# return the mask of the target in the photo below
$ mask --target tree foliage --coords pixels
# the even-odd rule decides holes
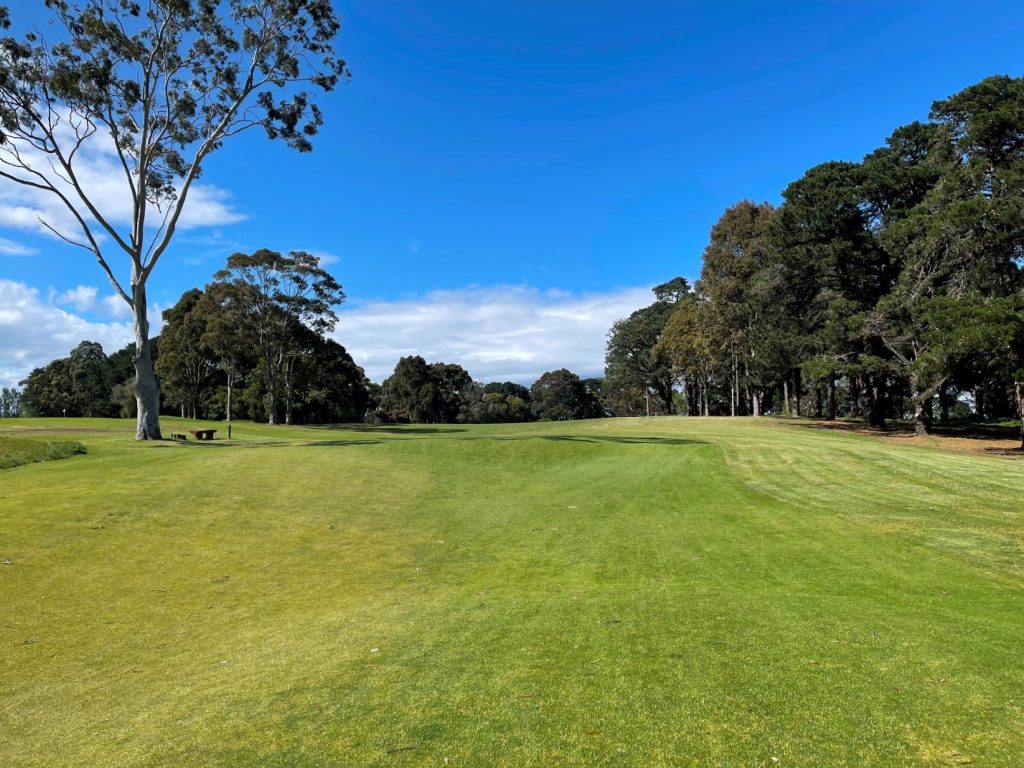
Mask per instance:
[[[558,421],[588,418],[600,415],[600,407],[584,386],[578,375],[564,368],[542,374],[530,388],[532,413],[539,419]]]
[[[1024,254],[1024,79],[994,76],[934,104],[929,121],[902,126],[861,162],[827,162],[810,169],[785,189],[779,209],[744,201],[726,211],[712,230],[693,300],[680,302],[655,348],[665,352],[692,413],[760,413],[764,407],[777,412],[836,417],[841,405],[873,426],[883,426],[886,418],[912,416],[919,434],[930,431],[936,400],[945,419],[958,393],[970,390],[978,416],[1005,415],[1014,408],[1024,420],[1024,378],[1019,360]],[[613,326],[613,336],[636,321],[636,315]]]
[[[617,415],[659,415],[673,413],[673,375],[669,360],[658,343],[668,320],[677,305],[690,297],[691,289],[686,278],[678,277],[654,288],[655,302],[634,312],[627,318],[614,323],[608,335],[605,363],[605,378],[603,386],[603,395],[610,410]]]
[[[22,394],[18,389],[11,387],[3,387],[0,391],[0,418],[15,418],[21,415],[21,404]]]
[[[116,409],[112,397],[114,381],[112,364],[98,343],[84,340],[65,358],[55,359],[45,366],[34,369],[20,385],[24,388],[21,395],[19,408],[24,415],[37,416],[71,416],[102,417],[115,415]]]
[[[237,253],[229,257],[226,268],[216,273],[215,277],[233,314],[254,336],[266,388],[268,420],[270,424],[278,424],[280,396],[285,389],[288,406],[292,403],[291,390],[296,360],[311,351],[311,334],[322,334],[333,329],[337,317],[333,308],[343,302],[345,297],[341,287],[331,275],[321,268],[316,257],[301,251],[292,251],[286,256],[266,248],[249,255]],[[287,411],[286,422],[291,422],[290,406]]]

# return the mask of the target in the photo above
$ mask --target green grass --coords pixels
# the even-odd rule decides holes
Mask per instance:
[[[25,464],[63,459],[86,452],[85,446],[81,443],[76,441],[63,441],[43,440],[21,437],[0,436],[0,470],[13,468]]]
[[[0,762],[4,766],[667,766],[1020,765],[1024,742],[1024,464],[1015,457],[956,454],[780,421],[667,418],[514,425],[311,429],[236,425],[234,441],[138,444],[128,422],[79,420],[3,422],[4,437],[47,428],[50,438],[81,440],[89,454],[74,460],[24,466],[0,474]],[[193,424],[167,419],[167,433]]]

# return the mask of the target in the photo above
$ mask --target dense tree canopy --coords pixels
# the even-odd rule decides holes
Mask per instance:
[[[628,318],[616,322],[609,331],[603,392],[608,408],[617,415],[656,415],[673,413],[673,375],[669,361],[662,348],[657,346],[664,328],[676,306],[690,296],[690,286],[684,278],[678,277],[654,288],[655,302],[632,313]]]
[[[1015,410],[1024,423],[1020,348],[1024,279],[1024,80],[1000,76],[989,78],[933,106],[930,122],[902,126],[860,163],[830,162],[814,167],[786,188],[779,209],[744,201],[726,211],[713,230],[692,300],[679,302],[655,346],[669,361],[674,385],[684,392],[689,413],[760,413],[764,409],[834,418],[842,408],[873,426],[883,426],[887,418],[912,417],[919,433],[930,431],[936,402],[944,419],[958,396],[969,396],[978,417],[1003,417]],[[612,327],[613,340],[636,321],[636,314]]]
[[[544,373],[531,387],[532,410],[537,418],[555,421],[589,418],[600,415],[600,406],[585,387],[577,374],[564,368]]]
[[[156,372],[160,376],[164,399],[181,404],[183,417],[199,418],[203,413],[203,405],[209,398],[217,383],[216,368],[214,353],[205,340],[209,303],[204,301],[205,294],[198,289],[191,289],[183,294],[175,306],[163,312],[164,327],[161,334],[161,355],[156,364]]]
[[[320,267],[317,258],[305,252],[294,251],[286,255],[262,248],[250,255],[238,253],[229,257],[227,267],[214,275],[233,315],[250,330],[255,339],[268,400],[267,411],[269,424],[278,424],[280,395],[283,389],[286,396],[286,423],[291,423],[293,372],[298,358],[311,353],[313,336],[332,330],[337,318],[333,308],[343,302],[345,297],[340,285]]]
[[[72,416],[103,417],[115,415],[117,410],[112,397],[114,382],[114,367],[98,343],[90,341],[82,341],[67,357],[53,360],[46,366],[34,369],[22,383],[23,389],[18,406],[11,405],[25,415],[36,416]]]

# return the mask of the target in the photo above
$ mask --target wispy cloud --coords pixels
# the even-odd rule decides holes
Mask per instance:
[[[76,176],[92,202],[115,227],[130,227],[132,219],[131,199],[123,169],[118,161],[116,149],[110,136],[97,131],[76,154]],[[0,187],[0,226],[53,236],[43,221],[75,240],[80,240],[82,236],[75,220],[58,199],[46,191],[4,180]],[[236,223],[246,218],[244,213],[237,209],[230,191],[208,184],[193,184],[178,227],[182,230]],[[30,148],[17,147],[22,158],[68,194],[70,199],[77,199],[77,194],[51,170],[47,158]],[[153,210],[148,221],[153,226],[158,226],[164,217],[159,211]],[[14,146],[0,147],[0,156],[13,157]],[[65,139],[72,140],[70,129],[65,127]],[[5,244],[12,245],[12,241],[4,240],[0,242],[0,253]]]
[[[436,291],[395,301],[375,301],[342,308],[334,335],[349,351],[371,379],[379,382],[390,375],[399,357],[420,354],[428,360],[460,363],[476,380],[510,380],[528,384],[548,370],[566,367],[584,377],[602,375],[606,337],[611,324],[654,300],[648,287],[628,287],[604,293],[573,293],[562,291],[546,291],[524,286],[499,286],[490,288],[470,287],[460,290]]]
[[[34,255],[38,252],[37,249],[27,246],[23,244],[6,238],[0,237],[0,255],[7,256],[29,256]]]
[[[175,239],[174,249],[180,262],[188,266],[196,266],[209,265],[212,270],[222,268],[231,254],[249,250],[248,246],[240,240],[227,236],[221,230],[213,229],[211,230],[196,230],[184,233]]]
[[[340,256],[330,252],[315,250],[307,251],[319,260],[319,266],[322,268],[337,264],[342,260]]]

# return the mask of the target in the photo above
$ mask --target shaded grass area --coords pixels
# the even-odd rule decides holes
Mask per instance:
[[[953,419],[945,423],[936,420],[932,427],[932,434],[939,436],[948,436],[981,440],[1020,440],[1021,434],[1020,422],[1009,420],[982,422],[965,419]],[[912,434],[916,430],[913,420],[887,420],[885,430],[866,428],[862,418],[839,418],[831,421],[819,419],[797,419],[792,422],[810,428],[828,429],[883,434]]]
[[[82,443],[75,441],[63,441],[45,440],[17,437],[0,436],[0,470],[12,468],[36,462],[42,462],[63,459],[86,453],[86,448]]]
[[[205,444],[135,444],[126,423],[81,421],[90,454],[80,461],[20,467],[0,482],[0,617],[0,760],[6,765],[536,765],[1017,765],[1024,750],[1024,663],[1019,650],[1024,601],[1021,463],[1000,457],[959,455],[768,420],[636,419],[466,428],[308,429],[237,425],[234,440]]]

